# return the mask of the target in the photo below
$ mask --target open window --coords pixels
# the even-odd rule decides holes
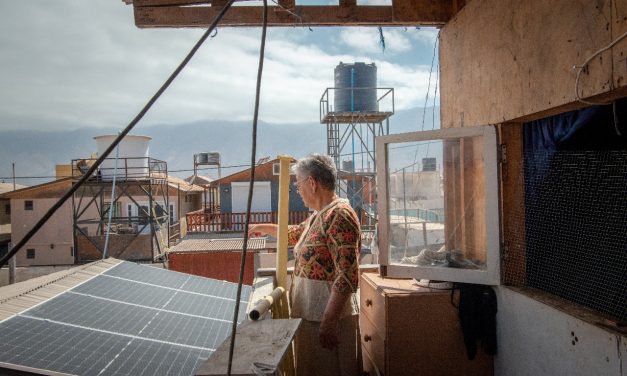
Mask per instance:
[[[461,128],[400,134],[378,137],[376,141],[379,216],[380,260],[382,271],[386,276],[499,285],[499,227],[496,129],[492,126]]]

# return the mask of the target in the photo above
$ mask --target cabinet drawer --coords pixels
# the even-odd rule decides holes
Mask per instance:
[[[364,315],[367,316],[377,329],[381,337],[385,338],[386,334],[386,324],[385,326],[386,319],[385,296],[378,291],[371,283],[369,279],[364,277],[365,274],[362,274],[360,285],[360,316]]]
[[[360,325],[361,341],[362,346],[370,357],[376,367],[384,372],[385,366],[385,340],[379,335],[378,331],[369,319],[365,315],[360,315],[359,320]]]
[[[380,372],[374,363],[372,359],[372,355],[370,355],[366,349],[362,346],[363,369],[363,375],[366,376],[381,376]]]

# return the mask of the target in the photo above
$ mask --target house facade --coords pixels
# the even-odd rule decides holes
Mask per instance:
[[[256,166],[255,171],[255,179],[251,212],[278,212],[279,184],[279,159],[274,159]],[[246,212],[246,208],[251,170],[250,168],[213,181],[210,186],[218,189],[220,209],[222,213],[242,213]],[[300,196],[291,183],[289,193],[289,211],[292,212],[309,210],[304,204]],[[295,182],[295,175],[290,174],[290,183]]]
[[[8,244],[11,240],[11,209],[10,200],[6,199],[0,199],[0,256],[4,254],[7,250]],[[4,193],[12,191],[16,189],[20,189],[26,187],[18,184],[8,183],[0,183],[0,195]]]
[[[46,223],[23,247],[16,256],[17,266],[67,265],[85,262],[101,258],[107,232],[110,232],[108,242],[108,255],[136,261],[152,260],[154,249],[159,249],[168,243],[166,224],[172,229],[187,212],[197,210],[201,208],[204,189],[175,177],[167,177],[167,207],[162,203],[153,204],[156,210],[150,214],[151,198],[142,189],[130,189],[124,195],[117,193],[115,203],[111,206],[111,195],[106,193],[97,199],[88,195],[81,197],[77,196],[65,202]],[[20,189],[0,195],[0,201],[9,203],[12,234],[11,240],[13,244],[21,240],[26,234],[72,185],[72,179],[66,178],[35,186]],[[112,207],[112,220],[111,231],[107,230],[108,213]],[[150,221],[151,215],[157,218],[157,225],[151,229]],[[159,236],[155,240],[152,232],[158,232]]]

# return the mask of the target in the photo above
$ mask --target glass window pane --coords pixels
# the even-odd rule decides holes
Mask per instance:
[[[424,267],[446,267],[470,269],[486,269],[487,235],[485,221],[485,183],[483,156],[483,136],[440,140],[431,140],[388,144],[388,180],[389,260],[391,264],[414,265]]]

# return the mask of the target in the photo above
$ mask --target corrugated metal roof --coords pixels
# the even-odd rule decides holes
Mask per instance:
[[[188,232],[182,240],[195,239],[230,239],[243,238],[244,233],[243,231],[237,232],[202,232]]]
[[[104,272],[113,266],[122,262],[121,260],[111,259],[102,260],[69,269],[0,288],[0,321],[26,310],[68,290],[73,287]]]
[[[170,249],[167,253],[201,252],[217,252],[242,251],[244,240],[243,238],[235,238],[233,239],[191,239],[183,240],[178,244]],[[248,250],[261,250],[266,249],[266,238],[254,238],[248,240]]]

